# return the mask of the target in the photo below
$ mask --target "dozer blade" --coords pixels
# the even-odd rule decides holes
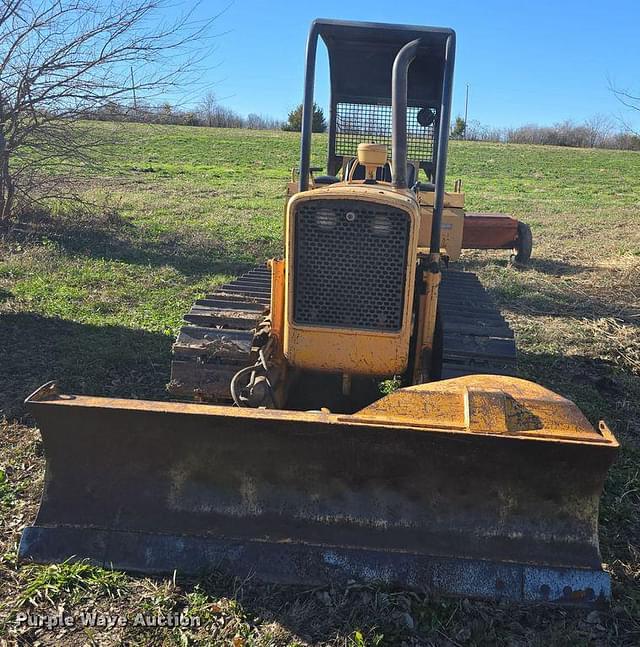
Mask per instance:
[[[194,573],[214,569],[274,582],[320,584],[333,580],[374,581],[454,595],[585,604],[610,597],[609,576],[602,570],[597,531],[599,495],[619,445],[603,423],[595,431],[573,403],[537,385],[516,378],[477,375],[400,389],[353,415],[247,409],[220,406],[59,395],[54,384],[45,385],[26,401],[40,426],[47,461],[44,491],[35,525],[23,531],[19,556],[42,563],[86,558],[96,563],[132,571]]]

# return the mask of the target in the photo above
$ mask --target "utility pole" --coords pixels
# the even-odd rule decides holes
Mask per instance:
[[[132,87],[133,95],[133,102],[134,110],[137,111],[137,103],[134,77],[133,68],[131,65],[130,70]]]
[[[466,84],[465,104],[464,121],[464,139],[466,139],[467,135],[467,127],[468,111],[469,89],[469,84]]]

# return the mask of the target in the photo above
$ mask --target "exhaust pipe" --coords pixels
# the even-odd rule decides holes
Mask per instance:
[[[418,48],[421,42],[419,38],[406,44],[399,52],[394,61],[392,72],[392,180],[394,188],[407,188],[407,134],[408,70],[417,53]]]

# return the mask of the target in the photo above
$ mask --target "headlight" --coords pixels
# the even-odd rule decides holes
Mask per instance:
[[[371,223],[371,229],[374,234],[380,236],[386,236],[390,234],[392,230],[392,224],[390,218],[386,216],[380,215],[375,215]]]
[[[322,229],[331,229],[336,225],[337,221],[337,215],[333,210],[329,209],[319,209],[316,214],[315,219],[316,225]]]

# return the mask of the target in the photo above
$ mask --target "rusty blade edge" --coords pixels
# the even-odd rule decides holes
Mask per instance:
[[[389,551],[296,543],[227,540],[206,537],[98,530],[83,528],[33,526],[25,529],[19,548],[19,559],[38,563],[86,559],[97,565],[133,572],[197,574],[219,571],[242,577],[253,576],[259,580],[284,584],[324,585],[328,582],[345,583],[350,580],[396,586],[448,595],[520,602],[535,602],[581,606],[601,605],[611,597],[610,576],[603,570],[541,566],[474,559],[437,557]]]
[[[46,383],[26,398],[25,404],[34,410],[41,405],[83,407],[89,409],[118,409],[133,412],[150,412],[174,414],[201,415],[221,418],[262,419],[273,421],[308,423],[329,423],[338,427],[347,425],[397,429],[411,431],[427,430],[434,433],[455,434],[467,437],[498,437],[524,441],[600,446],[616,451],[620,445],[604,421],[600,421],[598,428],[599,436],[577,439],[556,433],[550,434],[538,431],[523,431],[515,433],[470,430],[458,425],[448,424],[437,425],[388,416],[373,416],[334,414],[322,411],[297,411],[278,409],[258,409],[240,408],[222,405],[130,399],[80,395],[69,395],[60,393],[56,381],[51,381]]]

